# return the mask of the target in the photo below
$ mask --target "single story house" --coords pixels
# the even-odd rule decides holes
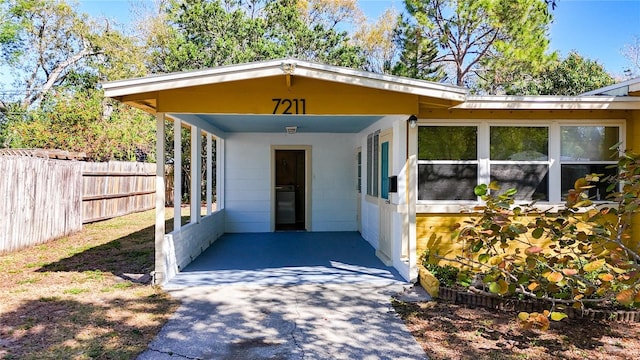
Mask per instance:
[[[156,257],[154,280],[164,284],[224,233],[290,230],[323,231],[359,231],[383,262],[396,268],[405,279],[413,282],[417,277],[417,258],[432,233],[447,234],[450,224],[460,220],[460,211],[480,203],[472,188],[495,179],[505,187],[517,187],[520,200],[537,199],[540,204],[559,205],[576,178],[592,172],[607,172],[611,161],[609,147],[622,140],[628,149],[640,149],[640,80],[630,81],[581,96],[472,96],[462,87],[373,73],[291,59],[283,59],[116,81],[103,84],[105,95],[156,115],[157,122]],[[200,200],[202,166],[205,170],[207,211],[203,215],[197,201],[192,201],[190,223],[180,225],[180,197],[176,191],[174,231],[165,232],[165,124],[191,128],[191,197]],[[171,157],[179,169],[182,155],[178,145]],[[592,195],[604,199],[605,189],[595,188]],[[180,171],[174,172],[174,184],[182,183]],[[176,132],[175,143],[180,144],[180,132]]]

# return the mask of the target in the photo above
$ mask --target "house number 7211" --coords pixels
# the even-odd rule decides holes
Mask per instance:
[[[298,99],[278,98],[271,99],[275,104],[273,111],[273,114],[306,114],[306,99],[302,98]]]

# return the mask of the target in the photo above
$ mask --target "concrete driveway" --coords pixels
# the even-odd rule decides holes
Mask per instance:
[[[405,291],[410,287],[392,268],[386,267],[375,257],[373,249],[356,233],[277,233],[273,234],[241,234],[225,235],[166,286],[172,295],[181,301],[182,305],[139,359],[352,359],[428,359],[424,352],[392,309],[390,302],[392,296],[402,293],[406,296],[417,296],[412,292]]]

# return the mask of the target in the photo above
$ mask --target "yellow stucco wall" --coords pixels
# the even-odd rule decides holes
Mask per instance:
[[[627,149],[634,150],[640,153],[640,111],[624,111],[620,110],[608,111],[542,111],[538,110],[526,111],[466,110],[461,111],[451,110],[437,110],[421,109],[420,118],[437,119],[505,119],[525,119],[533,121],[555,119],[605,119],[626,120],[626,135]],[[423,213],[417,215],[416,223],[417,245],[417,256],[422,255],[426,249],[435,249],[442,256],[454,256],[459,253],[464,245],[455,241],[455,234],[451,227],[457,223],[462,224],[466,221],[474,219],[470,214],[429,214]],[[640,213],[632,221],[631,242],[636,249],[640,249],[640,238],[634,235],[640,233]],[[545,244],[538,241],[537,245]]]
[[[631,111],[627,119],[627,149],[640,154],[640,111]],[[632,220],[631,225],[631,242],[637,251],[640,251],[640,235],[640,214],[636,214]]]

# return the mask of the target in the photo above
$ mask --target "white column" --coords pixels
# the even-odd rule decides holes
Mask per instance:
[[[206,171],[206,197],[207,215],[211,215],[212,211],[212,181],[213,177],[212,172],[213,167],[212,164],[212,141],[213,143],[212,135],[207,133],[207,144],[206,149],[207,155],[206,162],[207,166]]]
[[[182,190],[182,142],[181,135],[182,123],[180,119],[175,119],[174,122],[174,190],[174,231],[181,229],[181,212]]]
[[[561,171],[560,160],[561,150],[560,146],[561,140],[560,126],[558,122],[555,121],[550,124],[549,131],[549,152],[548,157],[550,161],[549,168],[549,179],[548,177],[549,184],[561,184]],[[560,186],[549,186],[549,201],[552,203],[557,203],[562,201],[561,198],[562,196]]]
[[[201,215],[201,170],[202,166],[201,159],[201,128],[192,125],[191,130],[191,197],[190,195],[191,202],[191,210],[190,223],[199,223]]]
[[[408,144],[408,157],[407,161],[408,171],[408,200],[409,234],[408,250],[409,266],[409,281],[416,281],[418,276],[417,261],[417,250],[416,213],[416,208],[418,189],[418,167],[417,163],[418,143],[418,126],[414,128],[409,127]]]
[[[164,179],[165,173],[165,113],[157,113],[156,116],[156,202],[155,242],[155,269],[153,279],[156,284],[160,284],[164,282],[165,275],[166,271],[165,266],[165,183]]]
[[[225,182],[224,183],[225,173],[225,140],[217,136],[216,143],[216,187],[215,191],[216,199],[216,210],[220,210],[224,208]]]

